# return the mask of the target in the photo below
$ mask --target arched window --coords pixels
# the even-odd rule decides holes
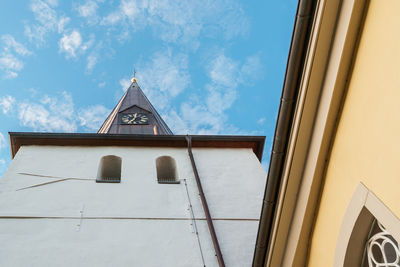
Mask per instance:
[[[177,172],[176,167],[176,163],[175,161],[172,157],[168,156],[161,156],[156,159],[157,179],[159,184],[160,183],[164,183],[171,184],[180,183]]]
[[[121,177],[121,166],[122,160],[120,157],[112,155],[108,155],[103,157],[102,156],[99,166],[96,182],[109,183],[120,183]]]
[[[341,226],[337,242],[334,267],[351,267],[355,266],[370,267],[389,267],[400,266],[400,251],[399,247],[400,233],[400,221],[382,201],[375,196],[376,195],[364,185],[360,183],[350,201]]]

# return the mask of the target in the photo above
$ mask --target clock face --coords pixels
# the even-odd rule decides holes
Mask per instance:
[[[128,124],[139,125],[148,124],[148,118],[146,114],[138,113],[130,113],[128,114],[123,114],[121,117],[121,123],[124,124]]]

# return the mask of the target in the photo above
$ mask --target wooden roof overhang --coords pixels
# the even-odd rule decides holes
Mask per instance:
[[[20,147],[25,145],[52,146],[120,146],[143,147],[187,147],[186,135],[163,135],[113,134],[74,133],[43,133],[21,132],[9,132],[10,145],[12,158],[14,158]],[[222,135],[191,135],[193,148],[251,148],[261,162],[265,140],[265,136],[244,136]]]

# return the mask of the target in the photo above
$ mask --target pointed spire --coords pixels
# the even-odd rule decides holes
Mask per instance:
[[[140,88],[137,83],[137,79],[133,76],[132,83],[121,99],[102,125],[98,132],[100,134],[105,134],[109,133],[114,134],[138,134],[161,135],[172,135],[172,132],[153,106]]]

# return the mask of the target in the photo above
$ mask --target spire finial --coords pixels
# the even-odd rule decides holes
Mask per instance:
[[[133,82],[137,83],[136,73],[136,69],[134,69],[134,74],[132,79],[131,80],[132,83],[135,83]]]

